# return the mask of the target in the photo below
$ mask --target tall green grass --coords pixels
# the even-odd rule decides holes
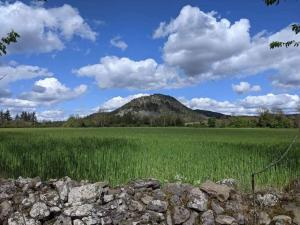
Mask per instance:
[[[241,186],[245,188],[249,187],[251,172],[262,168],[282,154],[297,132],[296,130],[247,129],[203,129],[181,128],[103,128],[99,129],[0,129],[0,176],[14,178],[20,176],[32,177],[39,176],[45,179],[69,176],[75,179],[102,180],[108,181],[113,185],[124,183],[129,180],[139,178],[154,177],[164,181],[173,181],[177,179],[192,183],[199,183],[207,179],[217,180],[230,177],[234,178],[240,181]],[[257,185],[264,187],[269,186],[280,187],[286,185],[289,181],[300,177],[300,145],[298,141],[283,162],[266,173],[257,176]]]

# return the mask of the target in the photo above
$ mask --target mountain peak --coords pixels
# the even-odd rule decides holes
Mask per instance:
[[[213,112],[205,111],[201,111],[201,112],[193,110],[184,105],[174,97],[157,93],[158,94],[153,94],[148,96],[144,96],[134,99],[133,100],[112,112],[114,114],[119,116],[123,116],[127,114],[133,114],[142,117],[147,116],[156,117],[164,115],[172,115],[181,117],[184,121],[198,121],[204,119],[208,117],[207,115],[214,115]],[[204,112],[209,112],[207,114]]]

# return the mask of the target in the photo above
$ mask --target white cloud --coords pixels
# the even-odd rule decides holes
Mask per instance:
[[[0,82],[0,87],[1,89],[6,86],[10,83],[20,80],[31,79],[38,77],[44,77],[53,76],[53,73],[49,72],[47,69],[36,66],[26,65],[18,65],[18,64],[14,62],[15,63],[10,63],[10,65],[0,65],[0,77],[4,77],[3,78]]]
[[[63,121],[67,119],[67,118],[63,110],[45,110],[47,111],[38,112],[37,115],[37,119],[40,121]]]
[[[101,26],[106,25],[106,22],[102,20],[96,20],[98,19],[94,20],[93,19],[93,23],[97,26]]]
[[[163,58],[166,63],[171,66],[179,66],[185,73],[188,76],[196,77],[198,81],[213,80],[232,76],[249,75],[254,75],[269,70],[275,70],[272,80],[273,85],[284,87],[300,87],[300,68],[299,64],[300,56],[300,48],[293,48],[287,49],[283,48],[272,50],[269,49],[269,43],[275,40],[281,41],[292,40],[299,38],[289,27],[285,28],[274,34],[270,34],[263,32],[251,37],[249,32],[250,28],[250,22],[246,19],[242,19],[233,23],[226,19],[217,19],[214,13],[204,13],[198,7],[184,6],[177,18],[168,23],[164,22],[155,30],[153,38],[167,38],[163,48]]]
[[[240,100],[234,101],[233,102],[227,101],[219,101],[209,98],[194,98],[189,100],[181,99],[181,102],[187,106],[193,109],[197,109],[208,110],[222,113],[230,115],[230,114],[241,115],[253,115],[257,114],[259,109],[264,108],[270,109],[270,110],[278,108],[282,110],[287,113],[297,113],[297,109],[300,104],[300,98],[298,95],[282,94],[277,95],[270,93],[270,94],[258,96],[248,96]]]
[[[184,79],[183,79],[178,75],[178,71],[174,68],[168,67],[164,65],[159,64],[153,59],[148,59],[137,61],[132,60],[128,58],[121,58],[113,56],[102,57],[99,64],[90,65],[86,66],[74,71],[74,72],[80,76],[86,76],[95,78],[100,88],[117,88],[140,89],[144,89],[148,90],[153,89],[181,87],[185,85],[189,81]]]
[[[277,95],[270,93],[271,94],[256,96],[248,96],[244,98],[238,100],[232,101],[220,101],[210,98],[197,98],[187,99],[183,97],[177,99],[182,103],[188,107],[192,109],[197,109],[213,111],[223,113],[229,115],[256,115],[261,108],[274,109],[281,109],[287,113],[297,113],[298,106],[300,105],[300,98],[298,95],[282,94],[277,94]],[[106,101],[98,107],[91,110],[90,113],[101,111],[112,111],[124,105],[134,99],[144,96],[149,96],[149,94],[139,93],[140,94],[131,95],[123,97],[119,96],[114,97]]]
[[[243,108],[234,103],[232,103],[229,101],[219,101],[209,98],[193,98],[189,100],[183,99],[181,99],[181,102],[187,106],[193,109],[209,110],[210,111],[218,112],[230,115],[230,114],[235,113],[239,113],[243,114]]]
[[[99,107],[97,107],[95,111],[100,111],[98,110],[105,111],[112,111],[124,105],[134,99],[137,98],[145,96],[149,96],[149,94],[139,93],[140,94],[130,95],[126,97],[122,97],[120,96],[114,97],[110,99],[105,102]]]
[[[33,53],[42,52],[50,52],[54,50],[62,50],[64,47],[64,42],[69,40],[76,36],[93,41],[95,41],[97,34],[94,32],[80,15],[78,10],[69,5],[66,4],[60,7],[46,9],[41,5],[27,5],[18,1],[10,4],[9,2],[0,3],[0,36],[4,36],[13,29],[19,33],[21,37],[18,41],[19,42],[8,47],[9,52],[29,52]]]
[[[81,85],[73,89],[73,90],[60,83],[56,78],[44,78],[46,79],[36,81],[33,87],[31,92],[23,93],[21,94],[20,98],[23,99],[35,102],[42,105],[49,105],[76,98],[80,96],[85,93],[87,89],[87,85]]]
[[[7,98],[3,97],[4,98],[0,98],[0,104],[1,108],[0,109],[4,110],[8,109],[14,113],[18,113],[22,111],[35,111],[37,106],[37,103],[32,101],[20,99],[11,98]]]
[[[168,39],[164,46],[164,52],[163,59],[169,64],[179,66],[184,69],[187,75],[194,76],[199,75],[204,76],[213,69],[214,63],[240,53],[249,47],[250,38],[249,33],[250,24],[248,20],[244,19],[232,24],[226,19],[218,21],[211,12],[207,14],[201,11],[198,7],[185,6],[181,11],[178,17],[169,23],[161,23],[159,28],[154,32],[154,38],[167,37]]]
[[[248,92],[257,92],[261,91],[261,87],[258,85],[253,85],[253,86],[247,82],[239,82],[241,83],[234,85],[233,83],[232,87],[233,91],[234,91],[238,94],[244,94]]]
[[[123,51],[124,51],[128,48],[128,44],[127,46],[126,42],[123,41],[120,36],[119,36],[112,38],[110,41],[111,45],[122,50]]]
[[[300,103],[300,98],[298,95],[282,94],[274,95],[276,94],[266,94],[268,95],[258,96],[249,96],[240,101],[240,105],[241,105],[246,108],[252,107],[253,108],[258,108],[262,107],[270,109],[275,108],[279,108],[287,112],[291,111],[295,112]]]

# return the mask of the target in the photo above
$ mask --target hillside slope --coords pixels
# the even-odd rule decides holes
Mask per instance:
[[[111,112],[107,113],[100,112],[91,115],[86,118],[96,120],[100,120],[104,115],[107,119],[108,116],[121,118],[130,117],[134,120],[138,120],[140,119],[147,118],[151,120],[160,118],[161,119],[166,118],[179,119],[184,122],[197,122],[201,121],[206,120],[210,117],[220,118],[226,115],[209,111],[201,110],[193,110],[187,107],[180,102],[175,98],[171,96],[159,94],[154,94],[149,96],[145,96],[138,98],[134,99],[121,107]]]
[[[155,117],[166,115],[171,115],[178,116],[187,121],[205,119],[208,117],[203,114],[193,110],[187,107],[173,97],[165,95],[159,94],[153,94],[155,95],[146,96],[134,99],[128,103],[116,110],[111,113],[119,116],[123,116],[129,113],[142,117],[146,116]]]

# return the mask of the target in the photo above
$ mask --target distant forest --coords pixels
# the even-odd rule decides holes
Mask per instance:
[[[111,113],[100,113],[82,118],[76,116],[72,116],[66,121],[38,121],[35,112],[23,112],[12,117],[9,110],[0,111],[0,127],[6,128],[23,127],[128,127],[132,126],[137,127],[141,126],[156,127],[173,127],[177,126],[180,127],[184,126],[188,127],[229,128],[254,128],[258,127],[265,128],[298,128],[300,125],[300,115],[285,115],[282,111],[278,110],[277,111],[263,110],[256,116],[225,116],[217,118],[211,117],[207,119],[203,119],[199,121],[187,122],[182,118],[173,114],[164,114],[159,116],[153,117],[146,116],[142,117],[129,113],[123,116],[122,117]]]

